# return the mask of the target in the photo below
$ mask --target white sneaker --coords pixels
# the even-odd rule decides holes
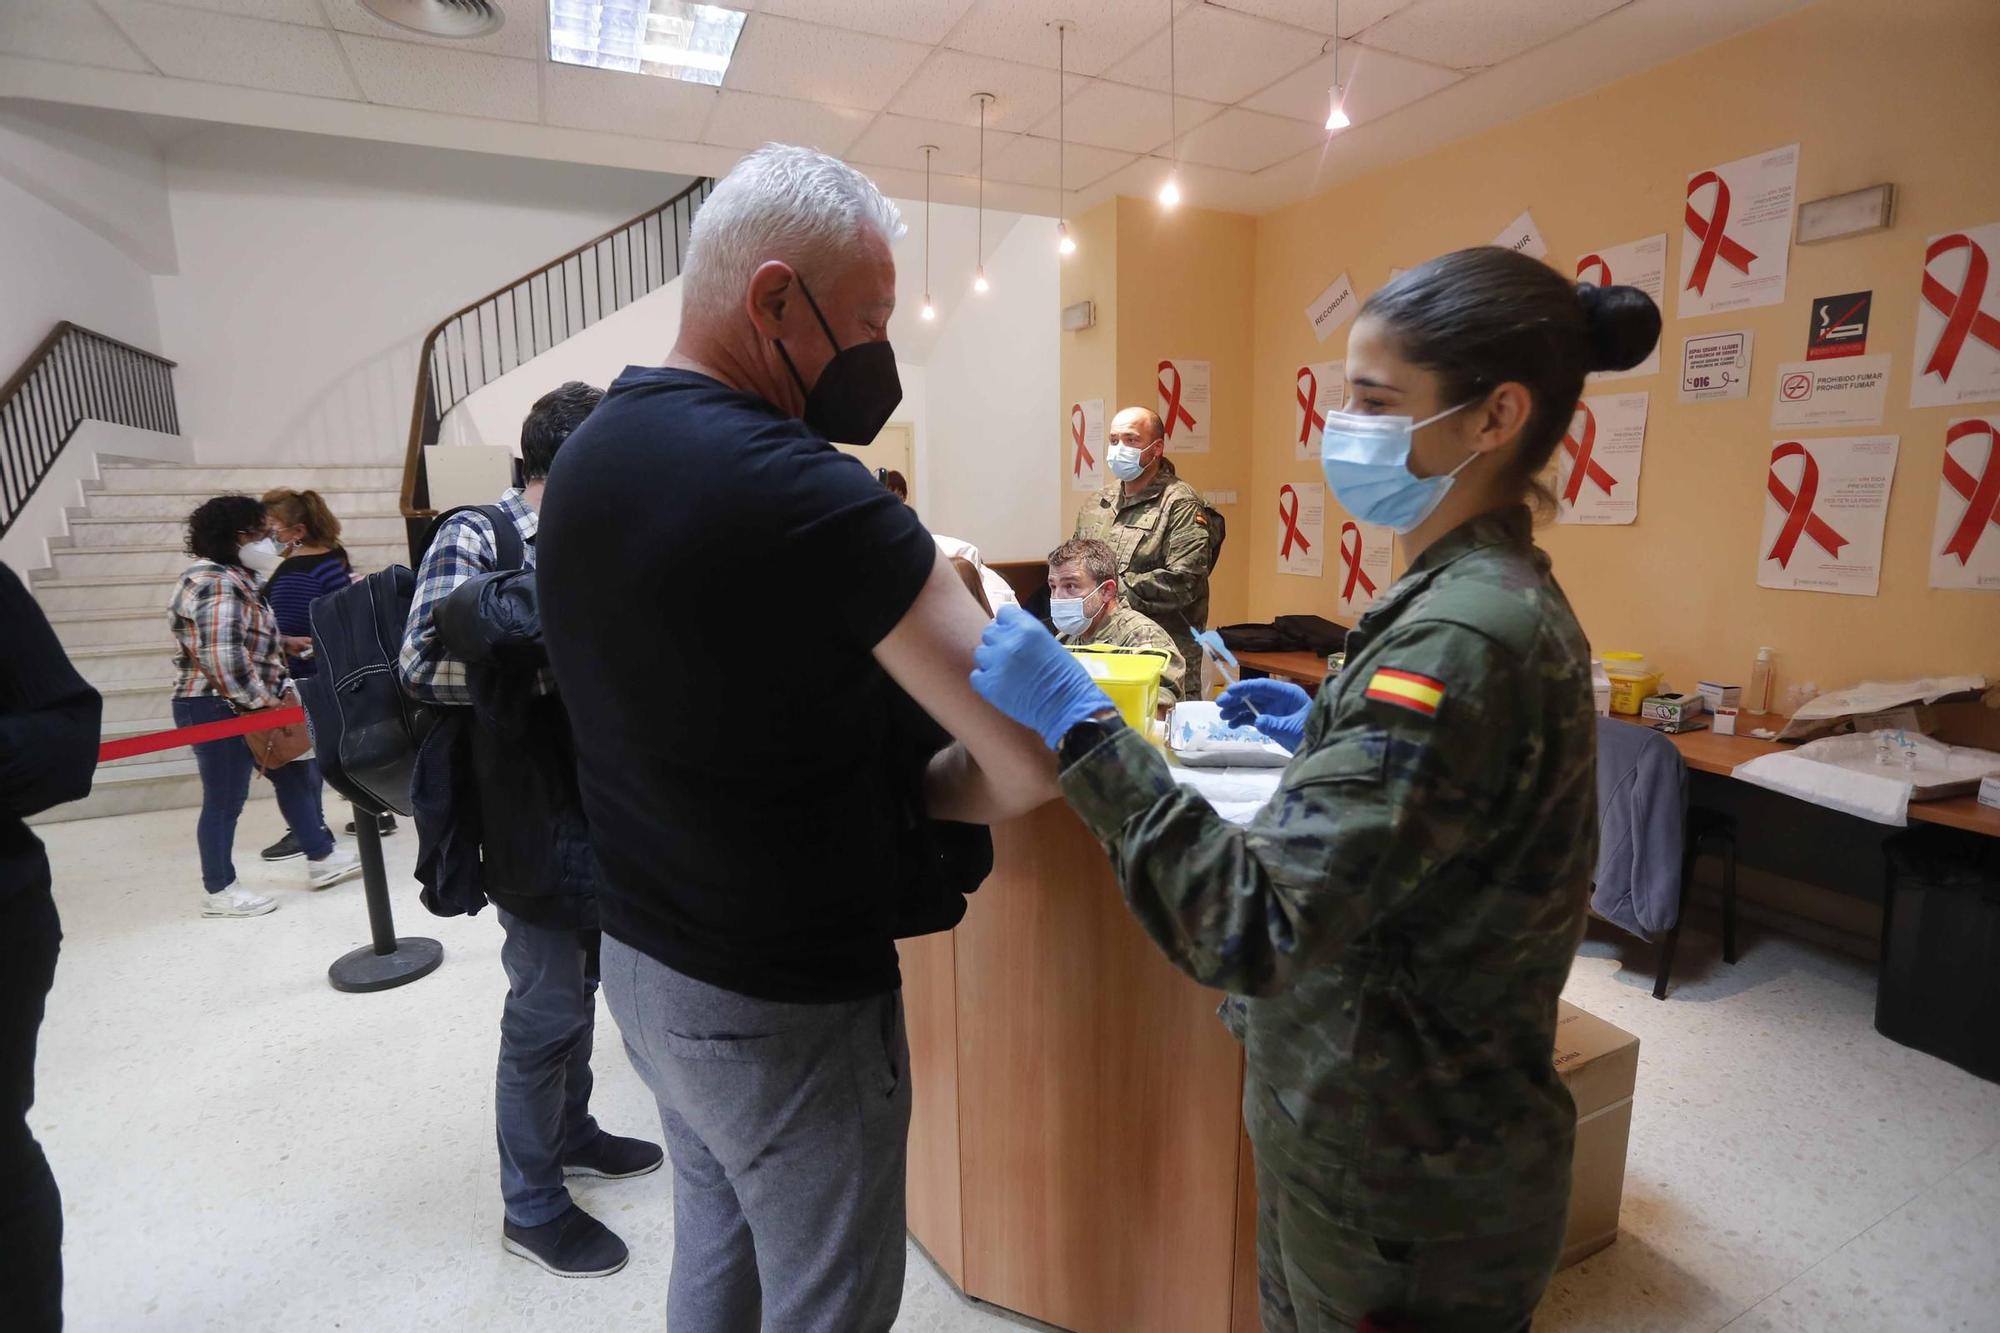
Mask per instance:
[[[356,850],[337,846],[325,859],[306,862],[309,887],[314,890],[320,890],[359,876],[363,872]]]
[[[233,885],[221,891],[203,894],[202,915],[206,917],[251,917],[263,915],[275,910],[278,905],[274,899],[255,894],[239,886]]]

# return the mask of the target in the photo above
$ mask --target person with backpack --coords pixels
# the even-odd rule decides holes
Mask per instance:
[[[630,1256],[624,1241],[571,1200],[563,1180],[569,1174],[624,1180],[659,1169],[665,1154],[657,1144],[603,1132],[589,1111],[599,944],[596,865],[577,787],[569,720],[540,646],[534,586],[538,513],[547,475],[561,445],[604,396],[593,386],[570,381],[537,400],[522,427],[521,486],[504,492],[497,504],[454,511],[439,522],[418,570],[397,670],[406,691],[443,715],[420,750],[412,786],[425,905],[440,915],[472,914],[491,901],[506,935],[500,957],[508,980],[496,1077],[496,1128],[504,1209],[503,1248],[561,1277],[604,1276],[622,1269]]]
[[[268,490],[262,497],[274,542],[283,558],[263,585],[263,598],[276,616],[291,678],[301,682],[317,674],[318,663],[312,652],[310,610],[315,599],[346,587],[354,580],[352,565],[340,539],[341,525],[318,492],[281,487]],[[294,859],[304,854],[296,836],[288,830],[282,838],[262,851],[261,858],[268,863]],[[394,816],[385,814],[378,819],[379,832],[386,835],[395,831]]]
[[[1221,515],[1208,507],[1193,486],[1178,477],[1173,464],[1165,457],[1166,441],[1162,419],[1151,409],[1133,406],[1116,413],[1108,433],[1107,467],[1113,479],[1079,511],[1071,537],[1104,541],[1117,554],[1119,586],[1126,604],[1167,630],[1185,662],[1196,668],[1202,659],[1194,634],[1207,627],[1210,574],[1221,544]]]

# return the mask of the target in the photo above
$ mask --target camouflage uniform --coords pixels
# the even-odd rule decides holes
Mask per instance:
[[[1121,603],[1110,611],[1094,629],[1075,639],[1058,634],[1060,642],[1083,645],[1098,644],[1120,647],[1155,649],[1166,652],[1170,659],[1161,675],[1160,706],[1170,706],[1185,696],[1186,660],[1170,636],[1157,623]]]
[[[1153,620],[1172,637],[1186,664],[1198,664],[1201,659],[1192,632],[1207,627],[1211,562],[1206,507],[1194,487],[1178,478],[1172,463],[1163,459],[1153,480],[1136,495],[1124,496],[1121,482],[1114,479],[1078,512],[1072,537],[1102,540],[1112,547],[1118,560],[1120,597],[1131,608]]]
[[[1246,827],[1224,823],[1197,793],[1173,783],[1155,749],[1134,731],[1120,731],[1062,774],[1063,793],[1108,849],[1132,911],[1173,963],[1200,982],[1248,997],[1245,1119],[1256,1148],[1261,1204],[1259,1246],[1266,1329],[1348,1329],[1370,1312],[1399,1315],[1429,1333],[1522,1328],[1559,1256],[1569,1182],[1575,1108],[1552,1068],[1557,999],[1580,937],[1597,842],[1594,726],[1587,643],[1532,536],[1525,508],[1477,517],[1431,545],[1349,636],[1347,669],[1323,685],[1277,795]]]

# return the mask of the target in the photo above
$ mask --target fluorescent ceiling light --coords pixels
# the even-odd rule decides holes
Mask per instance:
[[[634,72],[719,87],[747,17],[744,11],[685,0],[549,0],[551,60],[558,62],[617,71]]]

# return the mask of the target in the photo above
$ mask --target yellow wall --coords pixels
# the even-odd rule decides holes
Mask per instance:
[[[1828,0],[1774,24],[1260,218],[1255,230],[1254,363],[1249,372],[1227,359],[1237,325],[1223,281],[1246,266],[1199,256],[1193,247],[1234,244],[1241,230],[1195,215],[1161,217],[1146,201],[1121,201],[1119,387],[1150,385],[1149,349],[1216,358],[1217,455],[1193,474],[1201,485],[1236,484],[1222,450],[1251,440],[1253,459],[1225,563],[1232,578],[1248,577],[1248,616],[1334,611],[1336,559],[1318,581],[1276,574],[1276,488],[1286,480],[1317,480],[1317,465],[1291,457],[1295,365],[1341,355],[1342,337],[1316,345],[1302,309],[1343,269],[1364,294],[1386,283],[1390,269],[1489,238],[1529,207],[1565,274],[1583,248],[1668,233],[1666,325],[1660,374],[1611,384],[1651,394],[1638,520],[1631,527],[1545,527],[1540,534],[1595,646],[1646,651],[1681,686],[1704,675],[1743,680],[1759,643],[1778,649],[1780,698],[1787,682],[1808,678],[1827,688],[1857,679],[1957,669],[2000,675],[2000,595],[1927,589],[1928,557],[1945,420],[1977,409],[1908,409],[1915,301],[1927,235],[2000,219],[2000,3],[1995,0]],[[1886,527],[1879,597],[1762,590],[1754,582],[1776,365],[1803,358],[1808,306],[1813,297],[1865,289],[1876,293],[1868,352],[1891,354],[1887,414],[1881,427],[1812,430],[1806,436],[1899,433],[1901,448]],[[1897,216],[1890,231],[1792,249],[1785,300],[1778,306],[1682,321],[1674,318],[1684,177],[1690,172],[1796,141],[1801,145],[1797,196],[1804,201],[1888,180],[1898,187]],[[1675,400],[1682,335],[1741,327],[1755,330],[1751,388],[1745,401],[1683,406]],[[1132,333],[1157,318],[1165,336],[1149,341]],[[1242,434],[1243,392],[1255,394],[1248,435]],[[1212,318],[1211,343],[1192,342]],[[1329,496],[1328,533],[1341,520]]]

